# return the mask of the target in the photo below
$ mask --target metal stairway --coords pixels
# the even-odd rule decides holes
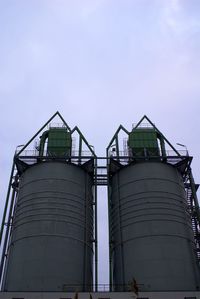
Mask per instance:
[[[187,203],[188,211],[190,215],[191,219],[192,227],[193,230],[196,247],[197,258],[200,263],[200,220],[198,214],[199,216],[199,210],[198,212],[199,207],[195,205],[193,190],[192,185],[191,187],[192,182],[190,182],[186,184],[185,185],[187,196]],[[197,190],[198,186],[199,185],[195,185],[195,189]]]

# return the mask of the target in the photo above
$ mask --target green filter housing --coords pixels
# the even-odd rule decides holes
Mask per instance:
[[[71,151],[72,143],[71,133],[69,132],[64,128],[51,128],[48,133],[48,140],[47,151],[48,155],[53,156],[60,157],[65,156],[69,156],[71,155]]]
[[[159,154],[159,150],[157,138],[157,133],[154,129],[146,128],[138,128],[129,133],[128,144],[129,148],[131,149],[134,156],[144,156],[146,152],[147,156],[158,156]]]

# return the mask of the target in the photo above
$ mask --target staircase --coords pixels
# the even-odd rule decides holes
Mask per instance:
[[[190,215],[191,219],[192,227],[193,230],[196,247],[197,258],[200,263],[200,220],[198,216],[198,211],[199,207],[196,207],[195,204],[193,192],[191,186],[191,182],[185,185],[186,189],[187,197],[187,201],[188,211]]]

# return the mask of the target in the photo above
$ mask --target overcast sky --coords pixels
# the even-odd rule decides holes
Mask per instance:
[[[0,111],[1,139],[0,170],[1,208],[4,204],[6,190],[14,151],[17,145],[25,143],[58,109],[71,127],[78,125],[90,144],[94,145],[98,155],[104,155],[106,147],[118,126],[122,124],[129,130],[146,113],[150,118],[174,145],[178,142],[187,145],[190,152],[194,157],[193,168],[196,181],[200,182],[199,165],[200,161],[199,138],[200,116],[200,0],[0,0]],[[108,270],[104,262],[107,258],[107,249],[104,244],[107,231],[105,210],[106,200],[105,192],[101,191],[99,196],[100,208],[99,216],[100,268],[100,282],[107,282]]]

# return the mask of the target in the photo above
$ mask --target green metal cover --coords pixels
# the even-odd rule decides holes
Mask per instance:
[[[64,128],[52,128],[49,130],[48,137],[48,143],[47,150],[49,155],[61,156],[70,155],[71,151],[72,140],[70,132],[69,132]]]
[[[159,149],[157,139],[157,134],[155,130],[153,129],[146,129],[138,128],[140,129],[136,129],[129,133],[129,137],[128,142],[129,147],[131,148],[135,155],[139,156],[140,155],[144,155],[144,149],[148,150],[149,154],[152,155],[158,155],[159,153]]]

